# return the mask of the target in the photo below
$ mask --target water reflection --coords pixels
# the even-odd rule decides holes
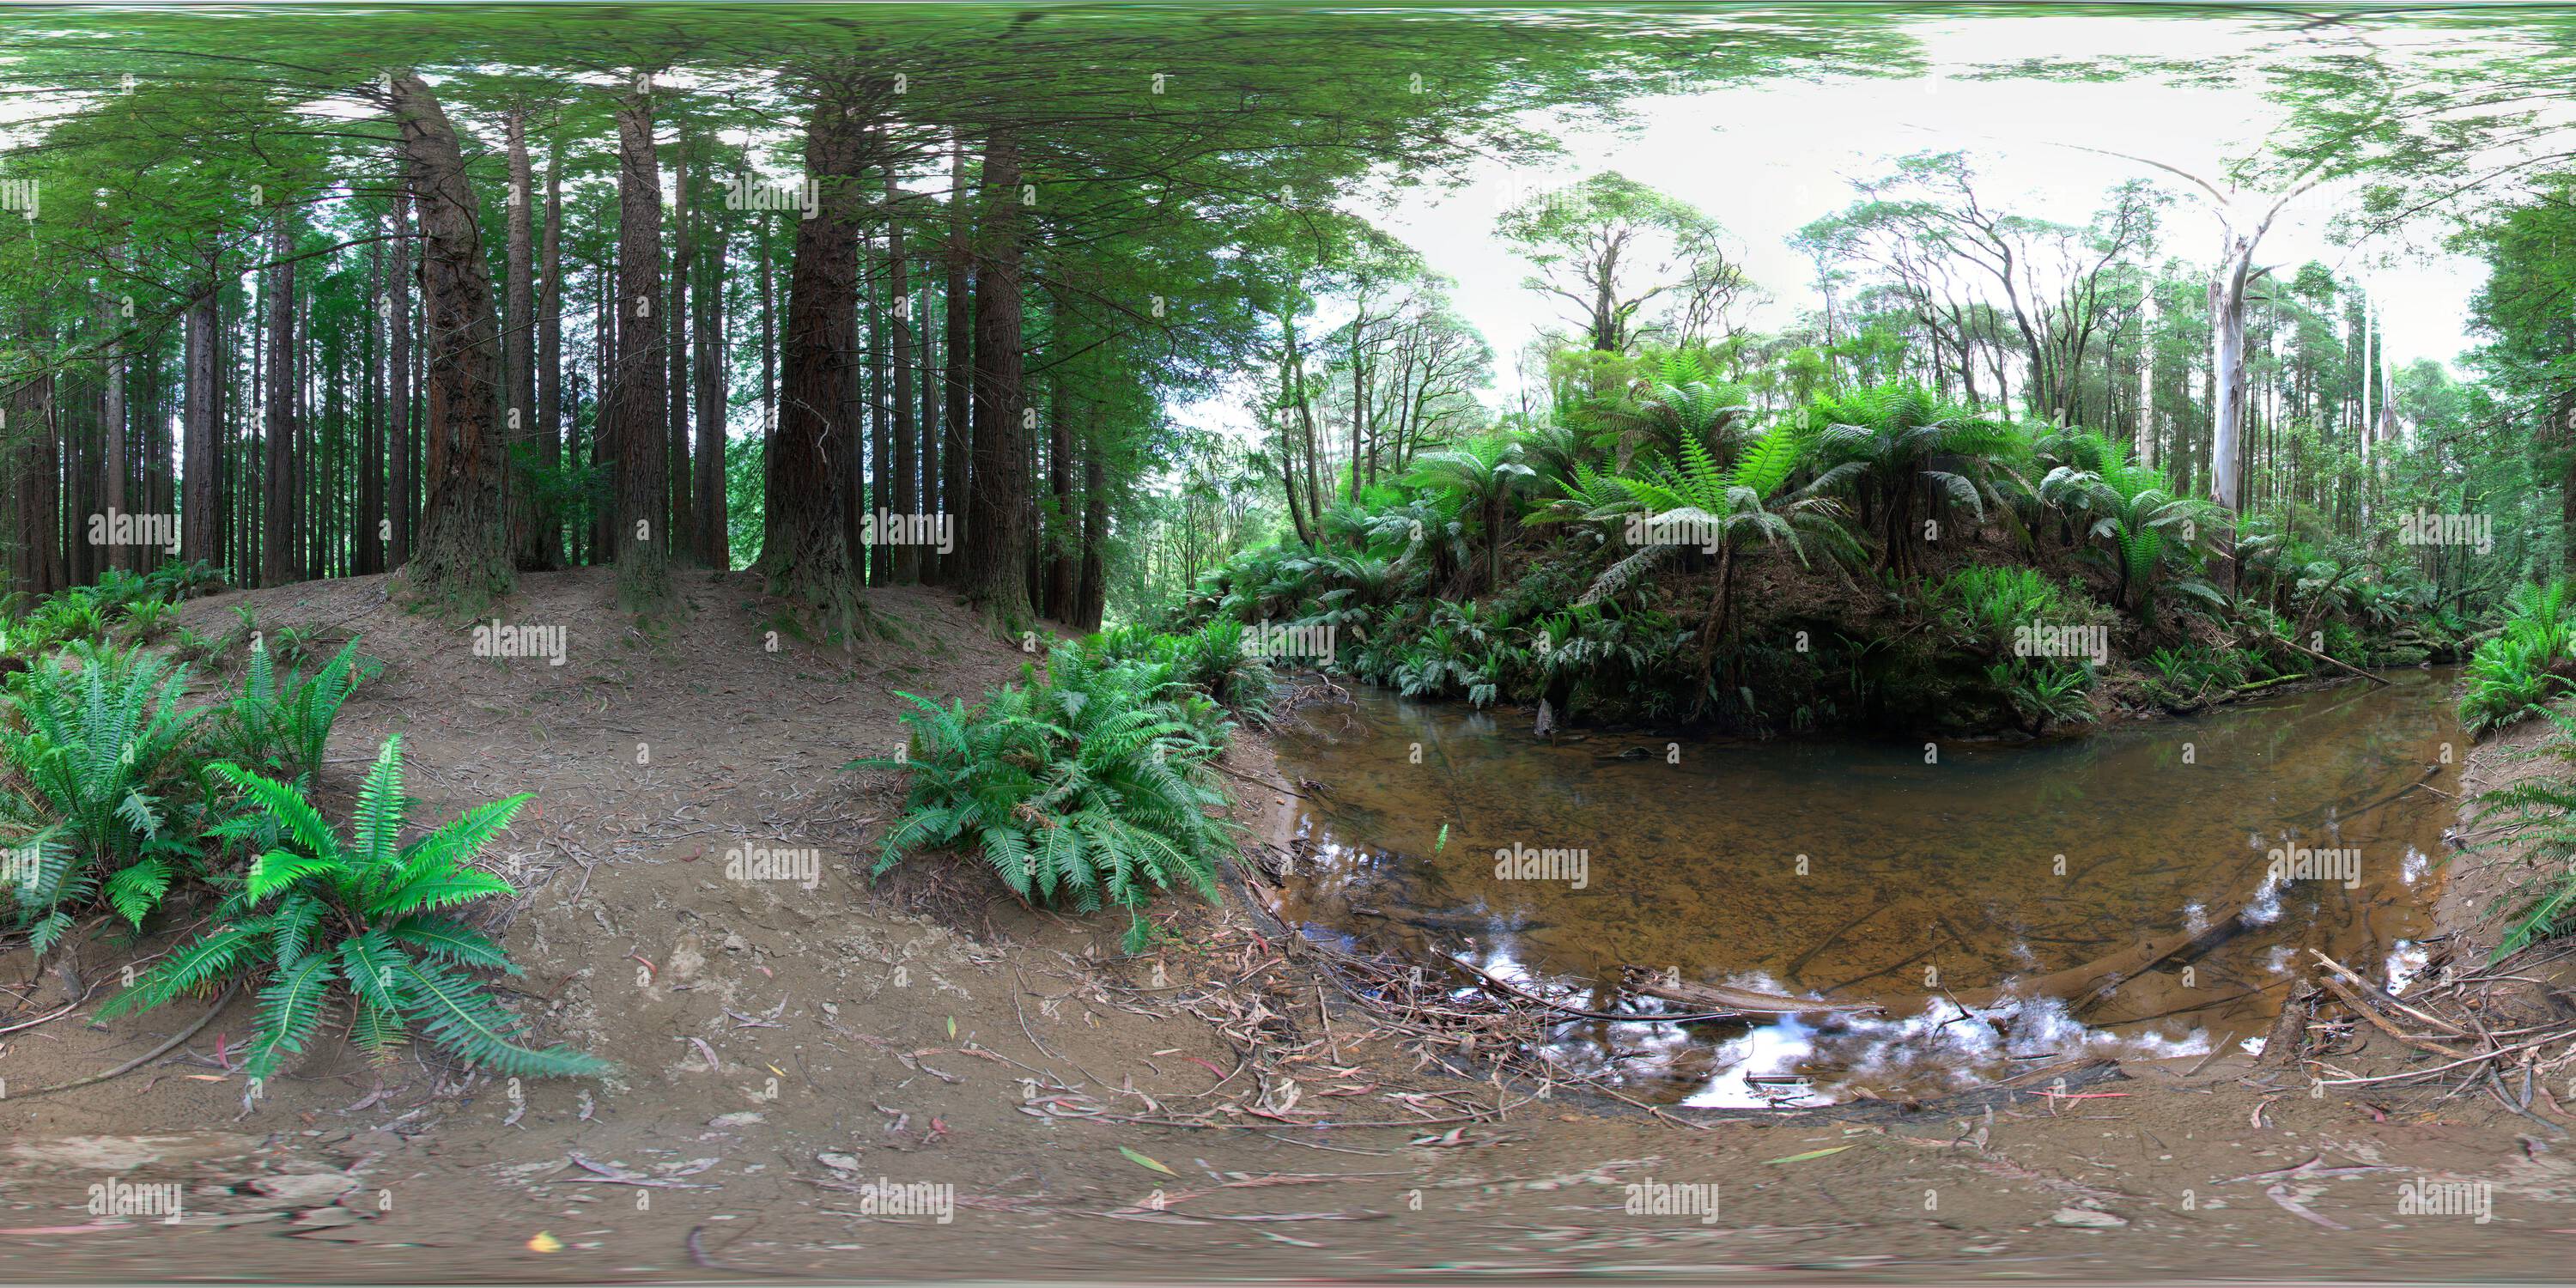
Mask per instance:
[[[1553,1056],[1670,1103],[1745,1105],[1928,1094],[2080,1054],[2177,1055],[2262,1032],[2294,968],[2316,949],[2401,987],[2419,968],[2448,802],[2412,786],[2462,738],[2448,714],[2449,674],[2413,672],[2389,688],[2351,687],[2287,696],[2189,721],[2119,723],[2090,736],[2035,745],[1829,742],[1723,743],[1606,735],[1546,746],[1484,714],[1359,691],[1354,707],[1314,707],[1282,743],[1283,767],[1328,789],[1307,807],[1282,910],[1320,934],[1415,952],[1445,952],[1592,1010],[1613,1007],[1624,965],[1675,970],[1683,980],[1842,999],[1905,999],[1906,1014],[1856,1019],[1809,1014],[1756,1025],[1566,1022]],[[2181,928],[2209,929],[2250,906],[2249,926],[2079,1006],[2048,998],[1968,1015],[1940,996],[2079,965]]]

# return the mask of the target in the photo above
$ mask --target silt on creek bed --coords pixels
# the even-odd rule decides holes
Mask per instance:
[[[1711,985],[1878,1007],[1682,1025],[1566,1019],[1548,1055],[1660,1103],[1738,1107],[1937,1094],[2077,1054],[2173,1056],[2263,1035],[2297,963],[2311,948],[2363,967],[2397,990],[2422,960],[2451,802],[2415,787],[2467,745],[2447,707],[2448,672],[2401,672],[2392,686],[2352,685],[2291,694],[2194,719],[2132,723],[2035,744],[1816,741],[1740,743],[1607,734],[1543,745],[1496,716],[1360,690],[1350,706],[1310,705],[1280,742],[1283,770],[1327,787],[1303,807],[1279,911],[1314,934],[1452,957],[1503,980],[1590,1011],[1620,1008],[1633,967],[1670,972],[1682,990]],[[2047,997],[2127,959],[2115,990]]]

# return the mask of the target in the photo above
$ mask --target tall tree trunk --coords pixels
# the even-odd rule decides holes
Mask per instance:
[[[920,373],[918,414],[920,486],[916,502],[916,512],[927,515],[943,509],[941,394],[940,381],[932,376],[932,336],[928,325],[932,288],[929,276],[925,273],[914,306],[914,316],[920,323],[917,367]],[[939,584],[943,575],[944,559],[933,544],[919,551],[919,579],[926,584]]]
[[[7,445],[7,457],[13,464],[12,519],[15,566],[14,588],[35,595],[49,594],[63,587],[64,575],[61,544],[60,481],[61,458],[52,408],[52,375],[43,373],[18,384],[0,402],[0,444]]]
[[[1021,188],[1016,139],[1008,128],[997,128],[986,139],[976,244],[974,391],[974,476],[966,535],[967,597],[1013,628],[1031,616],[1027,584],[1025,515],[1026,445],[1021,422],[1024,409],[1020,230]]]
[[[698,278],[692,292],[696,412],[696,444],[693,465],[695,475],[693,531],[697,553],[708,566],[720,572],[731,570],[727,485],[727,381],[723,359],[723,285],[728,247],[722,226],[716,226],[710,243],[699,248]]]
[[[295,371],[294,266],[290,260],[293,242],[288,215],[281,213],[271,242],[272,260],[280,261],[267,272],[266,292],[267,358],[270,373],[266,393],[265,458],[262,474],[263,534],[261,584],[274,587],[296,580],[296,544],[300,533],[293,523],[292,505],[300,384]]]
[[[619,134],[620,184],[619,259],[621,319],[617,386],[612,395],[615,449],[622,466],[614,537],[620,604],[628,609],[641,609],[662,603],[669,589],[670,537],[663,512],[668,503],[666,427],[670,409],[665,351],[666,331],[657,308],[663,299],[660,188],[649,81],[640,77],[637,86],[619,101],[615,113]]]
[[[1045,553],[1044,612],[1050,618],[1071,624],[1077,616],[1075,593],[1076,562],[1081,549],[1072,486],[1072,432],[1060,380],[1051,380],[1050,418],[1048,444],[1048,480],[1051,503],[1043,548]]]
[[[1079,631],[1099,631],[1104,617],[1106,592],[1105,547],[1108,535],[1108,490],[1105,465],[1107,428],[1105,407],[1094,404],[1089,432],[1083,444],[1083,513],[1081,529],[1081,556],[1073,624]]]
[[[2561,507],[2561,576],[2576,578],[2576,451],[2563,451],[2560,475]],[[2562,427],[2571,423],[2571,418],[2576,418],[2576,391],[2557,397],[2551,409],[2552,425]],[[2435,553],[2438,558],[2441,552],[2437,547]]]
[[[820,190],[817,217],[797,222],[789,271],[787,320],[781,344],[781,381],[759,570],[771,591],[816,611],[828,630],[850,630],[860,618],[852,554],[845,535],[841,450],[856,437],[845,430],[845,389],[856,340],[850,303],[856,286],[856,242],[866,203],[857,178],[865,162],[860,116],[864,97],[843,81],[822,85],[807,126],[805,172]]]
[[[867,320],[868,381],[866,411],[869,436],[867,507],[878,515],[892,512],[893,476],[890,440],[886,330],[889,322],[889,305],[879,303],[876,273],[862,284],[860,303]],[[887,541],[882,532],[878,544],[869,554],[868,585],[891,585],[894,558],[907,544],[901,540]],[[880,163],[885,159],[886,136],[881,132],[876,136]],[[897,532],[899,538],[910,534]]]
[[[541,249],[542,288],[537,308],[537,447],[550,480],[558,479],[565,459],[564,432],[562,314],[564,303],[561,184],[562,170],[560,140],[550,143],[546,190],[546,210]],[[523,553],[529,568],[542,569],[561,567],[564,561],[562,512],[550,495],[534,498],[534,541]]]
[[[182,464],[182,560],[224,564],[228,562],[221,540],[218,481],[221,435],[217,420],[219,289],[215,260],[210,257],[207,276],[187,311],[183,361]]]
[[[170,389],[157,349],[148,346],[141,355],[140,371],[145,429],[141,437],[146,449],[142,477],[146,510],[159,515],[178,514],[177,483],[172,464],[173,452]],[[168,553],[160,545],[135,552],[141,556],[140,565],[147,569],[158,568],[168,561]]]
[[[514,566],[527,571],[545,567],[537,529],[536,488],[531,469],[537,458],[538,417],[534,352],[537,332],[534,274],[534,178],[526,139],[524,106],[513,106],[506,118],[508,188],[506,204],[506,313],[503,350],[504,380],[504,418],[510,545]]]
[[[416,547],[406,575],[411,590],[464,612],[477,612],[512,588],[505,500],[505,461],[493,394],[501,377],[489,265],[482,247],[477,209],[455,131],[425,80],[404,71],[393,76],[394,107],[409,159],[413,189],[420,202],[427,381],[425,494]]]
[[[388,365],[385,326],[389,293],[383,244],[371,249],[364,349],[360,369],[369,410],[362,413],[362,431],[354,462],[358,491],[354,554],[354,571],[365,576],[385,572],[383,447],[389,408],[385,394]]]
[[[128,511],[127,477],[130,468],[127,447],[128,425],[124,346],[121,336],[109,344],[102,355],[103,379],[101,418],[104,474],[102,504],[105,511],[121,513]],[[107,567],[128,570],[139,567],[137,546],[114,543],[103,551]],[[121,321],[102,295],[95,314],[102,334],[113,334]]]
[[[775,469],[777,458],[776,438],[779,420],[779,390],[777,366],[777,313],[771,231],[766,223],[755,223],[755,246],[758,257],[760,301],[762,381],[760,393],[762,495],[765,508],[770,498],[778,494]]]
[[[1322,482],[1320,444],[1311,394],[1307,386],[1304,356],[1295,336],[1293,318],[1289,322],[1289,350],[1295,383],[1295,398],[1302,428],[1305,454],[1306,494],[1310,507],[1310,520],[1315,528],[1318,544],[1323,540],[1323,515],[1329,494]]]
[[[410,261],[411,197],[407,185],[394,197],[392,259],[389,284],[390,320],[389,358],[391,387],[387,425],[389,567],[399,569],[410,561],[412,524],[412,396],[411,289],[414,279]]]
[[[1352,417],[1350,429],[1350,477],[1347,493],[1348,503],[1357,506],[1360,496],[1363,450],[1363,433],[1367,417],[1369,374],[1364,361],[1364,315],[1353,322],[1350,349],[1352,391]]]
[[[919,468],[913,401],[913,347],[911,307],[900,208],[902,197],[890,163],[884,169],[884,196],[888,244],[888,295],[891,309],[892,419],[894,483],[892,507],[907,518],[922,512],[916,479]],[[920,580],[921,552],[919,545],[907,543],[895,548],[891,574],[895,582],[910,585]]]
[[[2208,303],[2212,329],[2214,402],[2208,500],[2224,511],[2231,526],[2243,503],[2242,471],[2245,421],[2248,405],[2248,371],[2245,361],[2246,325],[2246,290],[2250,276],[2254,242],[2230,229],[2220,261],[2209,282]],[[2230,588],[2237,584],[2232,534],[2228,539],[2227,578]]]
[[[595,565],[611,562],[616,548],[614,534],[618,504],[624,490],[624,458],[617,439],[619,372],[619,340],[624,309],[619,306],[620,276],[613,251],[599,272],[597,336],[601,337],[596,355],[592,463],[599,473],[592,486],[592,514],[589,562]]]
[[[950,156],[949,225],[943,288],[943,450],[942,483],[945,498],[940,507],[953,533],[968,524],[973,445],[970,417],[972,334],[965,142],[962,133],[952,136]],[[951,548],[941,559],[942,584],[961,588],[967,581],[967,553]]]
[[[670,556],[678,561],[693,558],[697,549],[691,467],[690,412],[690,350],[688,332],[690,282],[694,229],[689,193],[696,141],[684,138],[674,175],[674,237],[667,322],[669,367],[668,460]]]
[[[846,302],[853,352],[844,369],[836,422],[841,430],[833,442],[835,458],[840,464],[839,477],[845,544],[850,553],[854,575],[864,586],[875,554],[866,522],[870,503],[865,486],[866,447],[865,360],[859,349],[865,345],[865,233],[854,251],[853,294]]]

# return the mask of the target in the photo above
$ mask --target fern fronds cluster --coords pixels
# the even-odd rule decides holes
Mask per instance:
[[[138,927],[179,875],[194,847],[171,823],[172,795],[185,782],[185,753],[201,713],[178,707],[187,668],[169,666],[136,650],[83,642],[49,656],[9,680],[8,697],[16,719],[0,723],[0,764],[8,772],[0,797],[0,847],[17,852],[15,892],[21,918],[31,926],[36,951],[45,952],[70,925],[77,909],[100,897]]]
[[[2516,723],[2571,687],[2561,665],[2576,657],[2576,615],[2571,615],[2569,582],[2562,580],[2543,585],[2527,584],[2515,590],[2501,632],[2480,644],[2470,660],[2467,690],[2460,705],[2460,715],[2473,734]]]
[[[310,675],[299,675],[291,661],[281,670],[264,641],[254,638],[241,691],[219,714],[217,737],[222,751],[231,759],[254,764],[308,785],[318,772],[339,708],[373,672],[359,657],[355,640]]]
[[[174,951],[98,1011],[101,1018],[152,1007],[235,980],[258,985],[259,1019],[245,1057],[250,1077],[269,1077],[344,1009],[352,1039],[380,1058],[416,1034],[471,1063],[522,1076],[580,1076],[604,1072],[607,1063],[559,1046],[539,1048],[525,1042],[523,1027],[468,971],[484,969],[518,973],[499,946],[454,914],[466,904],[515,892],[508,883],[469,864],[531,798],[525,794],[477,807],[406,846],[400,840],[408,804],[402,793],[399,736],[385,741],[358,794],[353,829],[345,838],[329,825],[298,788],[226,762],[213,767],[272,826],[280,842],[256,858],[220,907],[215,927]]]
[[[1108,661],[1058,645],[1041,675],[1034,666],[972,711],[960,700],[946,706],[906,693],[911,741],[903,757],[858,760],[849,767],[910,771],[906,812],[890,831],[874,870],[880,874],[920,850],[972,847],[1012,892],[1031,904],[1138,908],[1156,892],[1186,886],[1214,899],[1218,866],[1232,850],[1231,824],[1215,814],[1227,801],[1207,764],[1219,753],[1229,726],[1215,704],[1153,664]]]

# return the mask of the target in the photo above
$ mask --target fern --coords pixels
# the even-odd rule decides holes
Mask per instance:
[[[2460,715],[2472,733],[2482,733],[2517,722],[2568,690],[2571,682],[2559,672],[2561,664],[2576,656],[2576,620],[2569,619],[2569,582],[2557,581],[2544,585],[2527,584],[2517,589],[2508,603],[2507,618],[2498,634],[2479,645],[2470,660],[2467,690],[2460,705]]]
[[[2521,906],[2489,961],[2499,962],[2530,945],[2563,932],[2568,911],[2576,905],[2576,773],[2531,777],[2481,796],[2475,822],[2482,830],[2490,819],[2502,818],[2495,840],[2485,843],[2519,850],[2534,874],[2525,878],[2507,898],[2519,898]],[[2554,707],[2541,707],[2537,712],[2555,727],[2551,737],[2528,755],[2545,756],[2564,764],[2576,761],[2576,718]]]
[[[1067,904],[1079,910],[1141,906],[1155,891],[1187,886],[1213,898],[1217,866],[1232,850],[1231,824],[1211,813],[1227,803],[1208,765],[1223,746],[1230,727],[1216,708],[1158,661],[1104,659],[1099,651],[1061,645],[1050,654],[1043,677],[1032,667],[1022,684],[995,691],[973,712],[960,702],[945,706],[905,693],[914,710],[902,717],[913,733],[904,757],[853,761],[850,767],[908,771],[911,777],[905,815],[891,828],[874,870],[881,874],[919,850],[971,845],[1006,888],[1033,905]]]
[[[513,891],[506,881],[466,866],[530,798],[524,795],[478,807],[407,846],[399,844],[404,822],[399,737],[385,741],[362,787],[354,834],[345,839],[329,827],[298,790],[227,762],[213,767],[273,829],[282,843],[259,856],[218,912],[218,926],[175,951],[101,1009],[101,1016],[154,1007],[227,979],[260,982],[260,1016],[246,1066],[253,1077],[266,1077],[305,1046],[345,998],[351,1005],[350,1037],[372,1055],[383,1056],[415,1030],[468,1062],[519,1076],[581,1076],[607,1071],[607,1063],[560,1047],[535,1048],[521,1039],[522,1025],[460,968],[514,970],[496,944],[454,918],[452,908]]]
[[[186,673],[133,650],[83,643],[44,659],[10,680],[7,703],[15,719],[0,723],[0,761],[16,771],[0,788],[0,847],[34,852],[39,860],[15,889],[21,924],[47,923],[104,895],[117,912],[138,926],[168,891],[177,861],[193,857],[188,843],[171,834],[169,797],[184,784],[185,767],[200,713],[178,708]],[[39,952],[59,934],[58,926],[42,937]]]
[[[309,676],[300,676],[291,664],[281,672],[271,649],[255,635],[240,692],[223,710],[218,725],[218,749],[227,759],[259,766],[274,775],[309,785],[319,773],[330,734],[342,705],[376,670],[359,656],[355,639]]]

